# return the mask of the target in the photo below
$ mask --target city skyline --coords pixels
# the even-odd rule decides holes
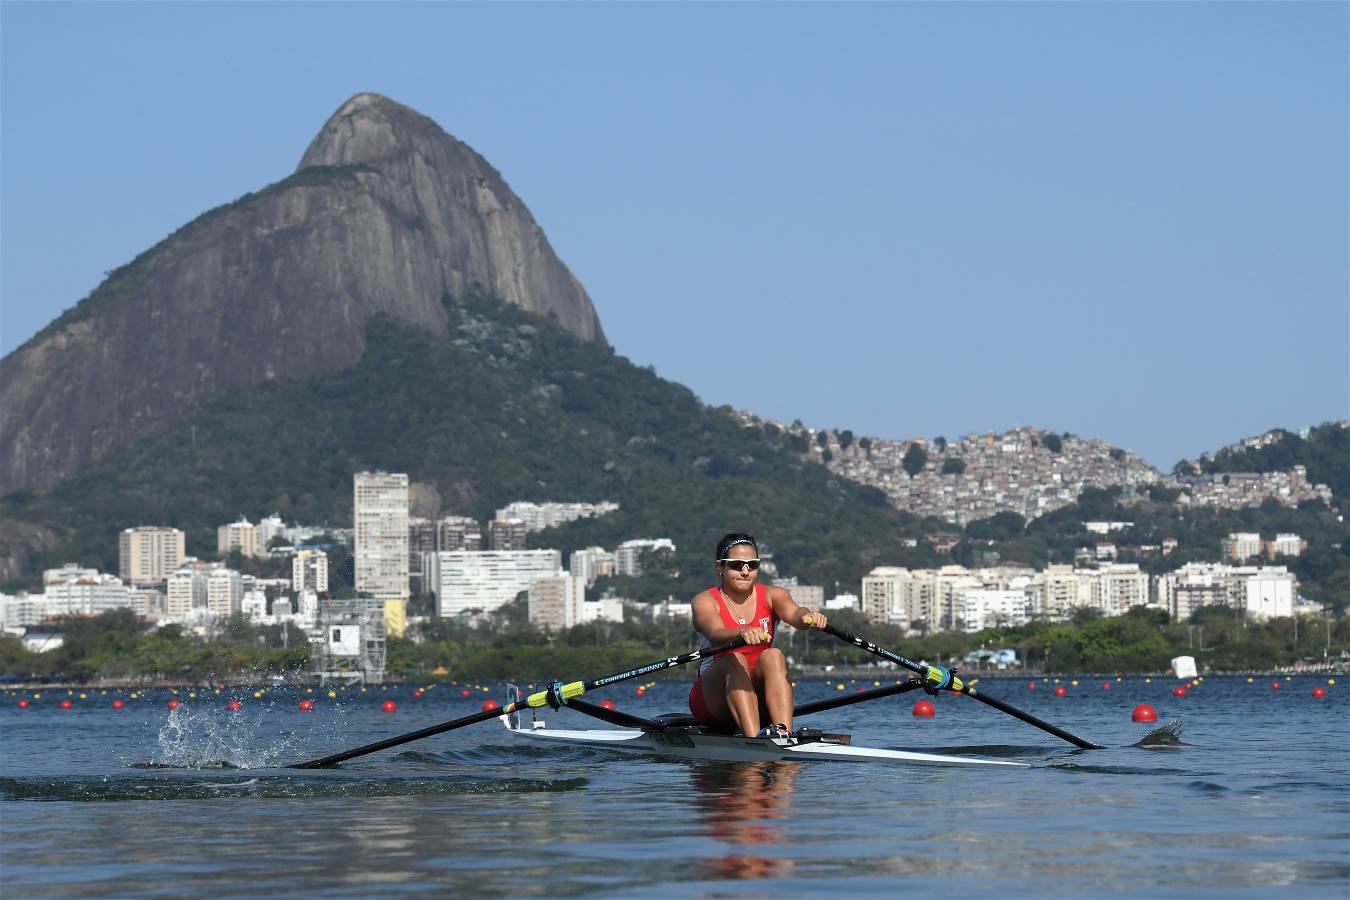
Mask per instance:
[[[3,15],[3,352],[9,351],[87,293],[102,277],[200,213],[288,175],[317,126],[350,94],[373,89],[420,110],[485,155],[514,186],[593,299],[615,348],[713,403],[889,439],[1006,430],[1019,424],[1095,437],[1137,452],[1161,469],[1247,435],[1344,417],[1350,398],[1344,367],[1348,331],[1346,7],[1328,4],[1157,7],[933,5],[748,7],[330,7],[320,22],[297,7],[5,4]],[[431,53],[439,33],[509,30],[512,46]],[[750,363],[739,380],[704,362],[712,351]],[[216,50],[246,47],[248,66]]]

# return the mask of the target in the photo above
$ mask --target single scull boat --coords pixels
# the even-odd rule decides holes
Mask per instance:
[[[647,719],[575,700],[568,703],[567,708],[626,727],[615,729],[550,729],[531,709],[531,722],[522,726],[519,708],[512,708],[521,694],[513,684],[509,694],[512,711],[499,717],[512,735],[547,743],[670,756],[684,759],[741,761],[817,760],[894,763],[912,765],[1029,767],[1022,762],[879,748],[852,746],[850,736],[805,729],[796,736],[783,738],[733,736],[704,729],[686,715],[673,714]],[[897,693],[920,686],[916,683],[874,691],[846,699],[857,702]],[[800,706],[795,712],[796,716],[846,704],[836,700]]]

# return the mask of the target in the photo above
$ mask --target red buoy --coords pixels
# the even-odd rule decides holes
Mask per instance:
[[[600,706],[604,708],[612,710],[617,708],[615,702],[609,699],[601,700]]]
[[[644,696],[646,691],[644,687],[639,686],[634,692],[635,696],[640,697]]]
[[[1157,718],[1157,712],[1153,707],[1147,704],[1140,704],[1134,708],[1131,719],[1135,722],[1142,722],[1147,723],[1156,722]]]
[[[1027,690],[1036,690],[1036,682],[1027,682]]]
[[[460,694],[462,698],[467,698],[471,696],[471,692],[468,688],[460,690]],[[420,692],[416,696],[420,696]]]
[[[298,703],[298,708],[300,711],[307,712],[313,711],[314,707],[313,701],[308,699],[303,699]]]
[[[1281,689],[1282,685],[1279,681],[1275,681],[1271,683],[1271,688],[1276,690]]]
[[[1324,698],[1327,692],[1326,692],[1325,688],[1319,686],[1314,688],[1311,693],[1314,698]]]
[[[1111,690],[1112,686],[1110,682],[1102,682],[1102,690]]]
[[[29,700],[25,699],[20,699],[17,704],[19,708],[23,709],[27,709],[30,705]]]
[[[123,709],[125,705],[124,701],[119,698],[115,698],[111,703],[111,708],[118,710]]]
[[[1177,687],[1173,688],[1172,692],[1174,696],[1182,698],[1187,696],[1187,689],[1181,685]]]
[[[397,705],[395,701],[391,699],[386,699],[381,705],[381,710],[386,713],[393,713],[397,711]]]
[[[488,699],[482,705],[482,711],[488,711],[500,708],[496,700]]]
[[[932,703],[927,700],[920,700],[914,706],[912,712],[915,717],[933,717],[935,714],[935,708]]]
[[[234,712],[240,711],[243,706],[242,702],[236,698],[232,698],[227,703],[227,709]]]
[[[68,710],[73,707],[73,703],[68,699],[64,699],[59,702],[59,707],[64,710]]]
[[[177,709],[181,705],[181,701],[175,698],[171,698],[166,705],[167,709],[172,712]]]
[[[421,698],[424,693],[422,689],[416,689],[413,694],[414,698]],[[463,696],[467,696],[469,695],[467,691],[463,692]]]
[[[1054,690],[1054,695],[1057,697],[1061,697],[1066,696],[1067,692],[1066,688],[1062,686],[1057,686]]]

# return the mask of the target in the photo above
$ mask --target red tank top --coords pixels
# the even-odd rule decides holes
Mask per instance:
[[[767,591],[764,585],[756,584],[754,589],[755,605],[753,617],[748,617],[743,625],[732,614],[729,604],[720,590],[715,587],[708,589],[716,603],[724,626],[738,630],[749,627],[758,627],[768,633],[770,637],[769,641],[755,645],[743,646],[731,652],[747,656],[746,662],[753,668],[756,664],[759,655],[771,646],[778,619],[767,599]],[[707,648],[712,647],[706,636],[700,635],[700,647]],[[712,663],[713,659],[705,659],[700,666],[700,672]]]

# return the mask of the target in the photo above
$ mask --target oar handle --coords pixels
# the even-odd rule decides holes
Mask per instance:
[[[844,641],[855,645],[872,654],[920,674],[936,690],[948,690],[969,696],[1084,749],[1102,749],[1101,745],[1079,738],[1007,703],[996,699],[974,689],[945,667],[935,666],[915,662],[893,652],[880,647],[865,639],[826,624],[822,630]]]

